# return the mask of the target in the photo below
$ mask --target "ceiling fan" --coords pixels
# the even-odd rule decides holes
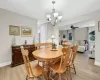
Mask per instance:
[[[80,28],[78,27],[74,27],[72,24],[70,28],[73,29]]]

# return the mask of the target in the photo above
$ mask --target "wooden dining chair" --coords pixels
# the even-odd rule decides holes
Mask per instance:
[[[67,70],[65,71],[69,73],[70,80],[72,80],[71,69],[69,65],[69,62],[70,64],[73,58],[72,51],[71,49],[70,51],[69,60],[67,62],[67,66],[66,64]],[[67,53],[64,51],[66,50],[65,46],[62,50],[64,57]],[[70,47],[69,46],[69,48],[70,48]]]
[[[74,63],[75,58],[77,53],[78,45],[70,47],[72,48],[72,57],[68,66],[73,69],[74,69],[75,75],[76,73],[76,69]]]
[[[37,64],[33,66],[31,66],[28,56],[28,52],[29,54],[28,50],[26,50],[22,47],[24,46],[21,46],[21,50],[24,62],[27,73],[26,80],[33,79],[34,80],[34,78],[37,78],[43,74],[43,68],[38,64]]]
[[[45,42],[47,43],[43,43],[45,44],[45,48],[49,48],[52,47],[52,43],[50,42]]]
[[[70,42],[63,42],[62,45],[64,47],[68,47],[72,45],[72,43]]]
[[[36,43],[35,46],[35,50],[39,50],[43,48],[44,46],[45,48],[45,43]],[[44,66],[44,62],[42,62],[42,66],[44,69],[45,64]],[[41,61],[38,60],[38,65]]]
[[[41,49],[44,45],[45,47],[44,43],[36,43],[35,45],[35,49]]]
[[[61,80],[61,75],[65,72],[67,71],[67,67],[65,66],[67,66],[67,62],[68,62],[70,57],[68,56],[70,56],[71,48],[64,48],[63,50],[62,48],[63,55],[61,57],[61,61],[50,66],[51,71],[52,71],[56,72],[59,76],[59,80]],[[68,80],[68,76],[66,72],[66,79]]]
[[[43,47],[46,48],[52,47],[52,43],[50,42],[47,42],[43,43],[36,43],[35,45],[36,49],[42,49]]]

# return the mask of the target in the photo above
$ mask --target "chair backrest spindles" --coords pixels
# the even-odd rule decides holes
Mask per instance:
[[[78,46],[78,45],[72,47],[73,58],[72,62],[74,62],[75,57],[76,57]]]
[[[29,53],[27,49],[26,51],[22,46],[21,49],[21,50],[24,62],[26,69],[28,77],[29,76],[35,77],[34,76],[32,70],[32,68],[29,60],[28,53]]]
[[[51,47],[52,47],[52,43],[51,42],[47,42],[45,43],[44,43],[46,48]]]
[[[51,42],[48,42],[44,43],[39,43],[35,44],[35,47],[38,49],[42,48],[40,47],[45,47],[46,48],[52,46],[52,43]]]
[[[71,48],[63,48],[62,50],[63,54],[61,58],[60,65],[58,71],[61,67],[66,68],[67,64],[69,61],[70,60]]]

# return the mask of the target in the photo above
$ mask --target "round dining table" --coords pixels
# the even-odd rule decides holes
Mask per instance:
[[[32,52],[33,56],[38,60],[45,63],[45,70],[44,71],[46,72],[45,77],[46,75],[45,79],[48,80],[49,80],[49,70],[50,72],[49,67],[50,62],[58,60],[60,57],[61,59],[62,54],[63,56],[62,49],[63,48],[59,48],[55,50],[51,50],[50,48],[46,48],[38,50]]]

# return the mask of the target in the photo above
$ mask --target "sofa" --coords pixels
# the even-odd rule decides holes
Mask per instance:
[[[84,53],[86,49],[85,42],[84,40],[78,40],[76,44],[78,45],[78,50],[76,51]]]

